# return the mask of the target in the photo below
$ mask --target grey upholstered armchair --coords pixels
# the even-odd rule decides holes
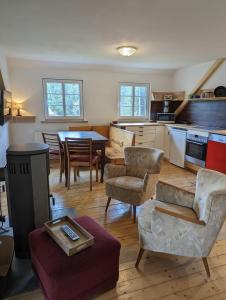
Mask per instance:
[[[144,251],[147,250],[184,256],[193,257],[202,257],[207,274],[210,275],[207,258],[214,244],[218,234],[226,218],[226,175],[215,171],[204,169],[200,169],[197,174],[195,195],[165,183],[159,182],[157,186],[156,199],[158,200],[147,201],[143,206],[138,217],[138,225],[140,241],[140,251],[137,258],[136,267],[137,267]]]
[[[136,206],[141,205],[144,201],[153,197],[155,193],[156,185],[158,181],[158,178],[160,171],[161,164],[164,152],[158,149],[137,147],[127,147],[124,149],[125,157],[125,165],[115,165],[107,164],[105,167],[105,179],[106,193],[108,197],[108,200],[106,208],[106,213],[112,197],[113,198],[133,205],[134,224],[136,220]]]

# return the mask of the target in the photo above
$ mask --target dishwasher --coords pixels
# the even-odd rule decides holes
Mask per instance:
[[[226,137],[225,135],[215,134],[210,134],[209,136],[207,148],[206,167],[206,168],[218,171],[226,174]]]
[[[180,167],[184,168],[185,160],[186,140],[186,131],[185,129],[173,128],[170,131],[170,148],[169,159],[170,163],[174,164]]]

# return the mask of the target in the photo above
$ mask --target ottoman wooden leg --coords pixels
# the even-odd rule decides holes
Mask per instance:
[[[135,264],[136,269],[137,268],[139,264],[141,259],[144,252],[144,249],[142,248],[140,248],[140,250],[138,254],[137,260]]]

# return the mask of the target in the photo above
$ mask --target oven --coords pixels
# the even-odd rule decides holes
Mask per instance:
[[[186,140],[186,150],[185,161],[201,167],[205,167],[206,159],[207,148],[208,138],[208,132],[201,132],[192,131],[188,130]]]

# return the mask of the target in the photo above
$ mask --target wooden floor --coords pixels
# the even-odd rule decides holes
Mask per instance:
[[[50,178],[51,190],[56,197],[56,207],[75,207],[78,215],[88,215],[94,218],[98,223],[102,225],[121,242],[120,269],[120,277],[116,288],[96,298],[97,300],[118,299],[122,300],[159,299],[169,300],[182,299],[210,299],[214,300],[219,299],[226,299],[226,240],[217,241],[209,258],[209,263],[211,270],[211,279],[207,278],[201,259],[195,259],[172,256],[162,256],[145,253],[142,259],[138,271],[134,266],[139,246],[138,239],[137,225],[132,223],[132,219],[130,206],[115,200],[112,201],[106,216],[104,211],[107,199],[104,190],[104,184],[98,183],[94,183],[93,191],[89,192],[88,173],[81,171],[80,177],[77,183],[73,185],[69,191],[65,189],[64,185],[58,183],[58,170],[52,169]],[[185,170],[176,167],[165,162],[161,174],[161,180],[166,181],[193,191],[195,188],[195,175]],[[41,291],[36,291],[25,296],[15,297],[10,299],[25,300],[39,300],[44,299],[42,295]]]

